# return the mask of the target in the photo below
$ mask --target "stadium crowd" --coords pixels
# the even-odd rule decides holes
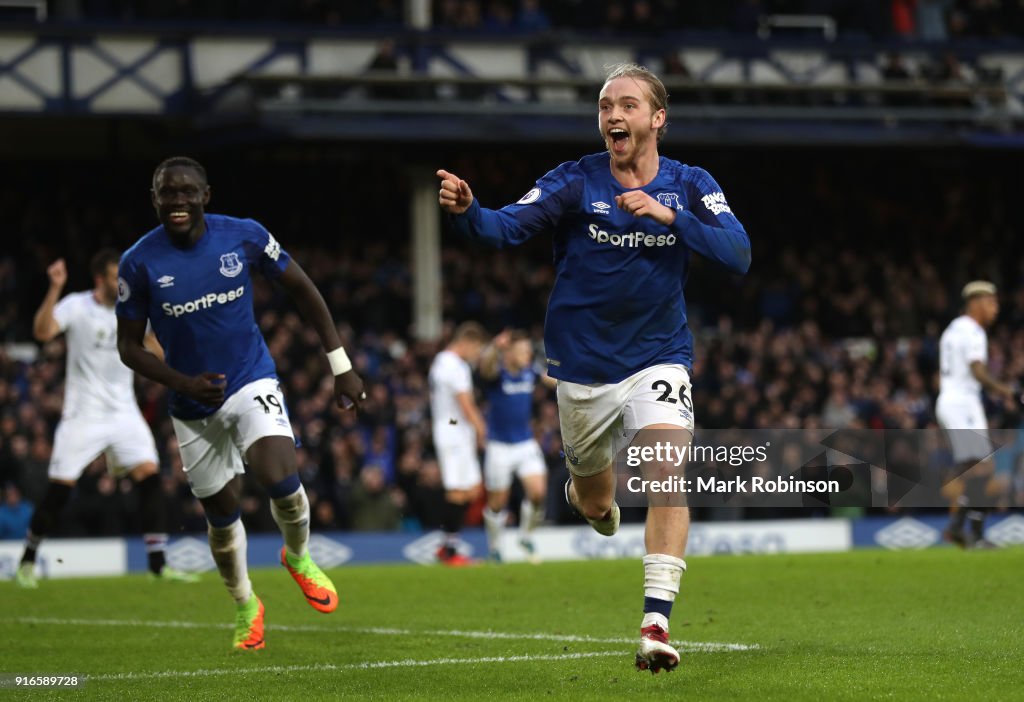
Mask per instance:
[[[772,215],[778,208],[777,195],[756,186],[769,176],[769,160],[746,166],[746,177],[731,177],[728,162],[715,169],[752,235],[755,263],[748,277],[725,283],[707,262],[696,261],[687,292],[696,352],[693,399],[700,428],[934,427],[938,335],[957,312],[959,287],[969,278],[988,277],[1000,286],[1003,311],[990,336],[990,363],[997,378],[1024,379],[1024,266],[1011,234],[1018,226],[999,172],[968,178],[961,169],[921,171],[914,182],[902,182],[907,172],[875,173],[866,163],[846,170],[795,165],[787,175],[792,192],[804,193],[794,210],[805,227]],[[328,300],[358,370],[367,381],[369,398],[360,416],[334,409],[328,371],[315,334],[268,284],[257,290],[258,319],[278,366],[297,439],[302,478],[308,490],[316,529],[384,530],[434,528],[444,497],[431,445],[426,371],[442,343],[417,341],[410,336],[411,275],[403,221],[371,243],[343,238],[336,248],[313,244],[305,233],[328,226],[313,207],[301,218],[274,212],[259,215],[306,269]],[[124,248],[151,225],[145,210],[122,208],[68,187],[45,198],[0,186],[0,201],[22,243],[0,258],[0,326],[8,349],[0,352],[0,481],[9,496],[0,513],[17,512],[20,499],[38,500],[44,488],[54,426],[62,409],[63,340],[46,343],[34,362],[25,361],[30,321],[45,285],[45,264],[63,254],[74,273],[68,290],[88,287],[83,263],[94,245],[116,243]],[[476,318],[495,332],[511,326],[525,328],[540,346],[545,302],[553,276],[548,242],[533,241],[518,249],[495,252],[447,239],[442,258],[446,335],[457,322]],[[139,529],[133,493],[106,473],[101,458],[86,472],[61,532],[65,534],[110,534]],[[204,519],[185,482],[161,387],[139,379],[138,400],[156,433],[175,530],[202,531]],[[553,393],[539,387],[535,395],[535,429],[550,466],[549,520],[570,521],[560,495],[565,476]],[[530,165],[500,169],[483,157],[455,164],[475,180],[480,201],[498,204],[516,199]],[[249,529],[274,528],[262,490],[248,492],[244,512]],[[989,406],[993,426],[1016,426],[1019,418],[1006,407]],[[1024,505],[1024,474],[1017,465],[1013,502]],[[306,182],[306,197],[318,203],[319,193]],[[699,517],[744,516],[742,510]],[[104,207],[118,215],[104,219]]]
[[[834,19],[841,33],[938,41],[962,38],[1024,36],[1024,6],[1013,0],[733,0],[605,0],[598,2],[579,0],[433,0],[433,28],[460,32],[517,33],[572,30],[608,32],[618,34],[660,34],[691,30],[732,31],[743,34],[755,34],[763,17],[776,14],[829,16]],[[364,4],[338,0],[305,0],[296,3],[277,0],[164,0],[142,3],[117,0],[50,0],[49,19],[56,22],[219,22],[251,25],[282,22],[340,29],[394,30],[404,24],[403,0],[376,0]],[[9,14],[8,19],[24,18],[19,14]]]

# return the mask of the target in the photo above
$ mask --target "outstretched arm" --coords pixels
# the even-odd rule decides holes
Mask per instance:
[[[567,169],[560,167],[537,182],[536,187],[532,189],[518,201],[499,210],[493,210],[482,207],[474,197],[468,183],[457,176],[444,170],[437,170],[437,176],[442,179],[439,194],[439,204],[444,211],[451,215],[452,226],[460,234],[498,248],[520,244],[541,233],[553,230],[563,213],[571,206],[581,181],[571,179]]]
[[[350,408],[349,402],[358,409],[366,397],[362,380],[352,368],[351,362],[341,344],[335,325],[325,302],[319,291],[303,270],[294,260],[290,260],[287,266],[278,279],[297,306],[304,319],[314,327],[327,354],[335,380],[335,398],[339,407],[343,409]]]
[[[67,273],[64,259],[58,259],[47,268],[47,272],[50,282],[48,290],[41,305],[35,315],[33,322],[33,334],[37,341],[44,343],[49,341],[58,335],[61,331],[60,326],[54,315],[54,309],[67,280]]]

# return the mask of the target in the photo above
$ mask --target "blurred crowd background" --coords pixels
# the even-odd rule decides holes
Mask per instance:
[[[1013,206],[1013,158],[976,152],[937,156],[929,151],[700,149],[667,155],[709,168],[753,239],[753,267],[746,278],[737,278],[696,259],[686,294],[696,346],[693,394],[699,428],[934,428],[938,336],[959,310],[959,290],[968,279],[987,278],[999,285],[1002,314],[990,334],[990,364],[997,377],[1024,379],[1024,260],[1016,233],[1022,230],[1021,212]],[[280,374],[297,439],[302,478],[311,497],[314,529],[412,530],[435,527],[444,495],[430,437],[427,369],[445,340],[418,343],[411,334],[410,224],[399,163],[393,157],[366,163],[358,173],[322,152],[316,165],[298,159],[271,161],[242,153],[206,161],[214,194],[209,211],[257,218],[269,228],[315,280],[343,331],[345,344],[369,387],[366,411],[357,416],[333,408],[330,375],[316,336],[271,284],[257,288],[257,316]],[[0,530],[43,493],[53,433],[61,411],[65,344],[58,338],[29,360],[31,319],[46,289],[45,266],[59,256],[67,257],[71,278],[67,291],[88,288],[87,257],[102,244],[125,248],[155,224],[147,193],[150,164],[128,161],[100,175],[78,163],[20,164],[0,176],[0,211],[4,211],[7,245],[0,255],[0,329],[8,350],[0,353],[0,483],[6,487]],[[553,277],[550,241],[534,240],[519,248],[496,252],[446,235],[442,258],[446,336],[460,320],[481,320],[493,333],[514,326],[529,331],[541,357],[543,313]],[[495,207],[515,200],[547,169],[582,152],[497,148],[488,154],[450,153],[439,163],[469,180],[482,203]],[[60,533],[99,535],[138,530],[138,515],[128,481],[109,478],[100,459],[83,476]],[[174,530],[202,531],[205,522],[183,476],[161,386],[138,380],[138,399],[157,436]],[[571,522],[560,497],[564,470],[554,394],[539,387],[534,396],[534,428],[550,467],[549,521]],[[244,509],[248,527],[274,529],[262,489],[249,484]],[[1011,407],[989,405],[992,426],[1016,428],[1020,419]],[[727,511],[704,510],[701,519],[765,516],[741,505]],[[1024,479],[1017,458],[1007,469],[1015,474],[1011,502],[1024,506]]]
[[[432,29],[497,34],[551,31],[602,31],[617,34],[665,34],[690,30],[756,32],[764,16],[777,14],[826,16],[833,18],[840,34],[878,38],[914,38],[935,41],[963,38],[994,38],[1024,35],[1024,7],[1016,0],[465,0],[434,0],[432,7]],[[56,23],[93,22],[130,23],[170,21],[259,25],[281,23],[357,30],[399,29],[403,24],[403,0],[377,0],[361,3],[339,0],[159,0],[141,3],[124,0],[49,0],[49,21]],[[7,13],[7,19],[23,19],[30,14],[26,9],[23,14]]]

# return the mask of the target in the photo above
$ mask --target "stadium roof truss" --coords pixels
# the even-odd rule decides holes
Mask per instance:
[[[621,61],[643,62],[662,74],[671,95],[672,141],[900,141],[920,139],[1009,144],[1024,142],[1024,43],[884,46],[824,41],[729,40],[703,35],[639,42],[582,36],[511,38],[411,33],[399,35],[263,34],[92,30],[77,28],[36,31],[11,29],[0,32],[0,113],[23,114],[149,116],[193,119],[198,125],[244,120],[298,137],[507,141],[527,136],[536,141],[590,141],[593,137],[594,103],[605,65]],[[888,80],[882,75],[886,55],[897,50],[912,79]],[[366,70],[384,42],[393,46],[394,68],[385,72]]]

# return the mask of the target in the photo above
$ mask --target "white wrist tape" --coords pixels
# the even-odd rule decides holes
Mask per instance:
[[[346,373],[352,369],[352,364],[344,348],[340,347],[327,353],[327,357],[333,374],[336,376]]]

